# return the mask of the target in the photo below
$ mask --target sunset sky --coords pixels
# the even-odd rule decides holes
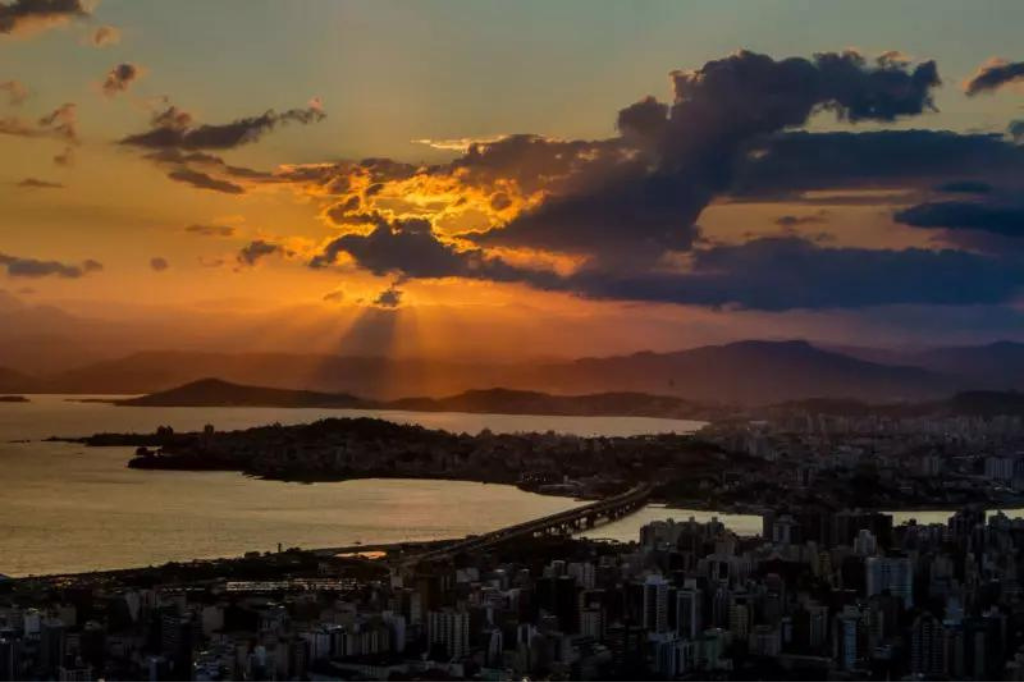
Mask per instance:
[[[81,318],[221,331],[221,342],[324,351],[473,356],[558,356],[669,349],[742,338],[803,338],[854,345],[965,343],[1024,337],[1024,49],[1019,45],[1024,3],[1006,2],[503,2],[278,1],[0,0],[0,305],[51,306]]]

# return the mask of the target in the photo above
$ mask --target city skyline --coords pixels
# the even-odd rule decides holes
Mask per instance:
[[[896,14],[878,2],[855,8],[800,3],[716,4],[646,3],[642,6],[451,3],[220,3],[213,5],[21,0],[0,5],[0,49],[5,55],[0,106],[0,151],[10,161],[0,182],[0,308],[54,306],[71,315],[140,326],[170,346],[194,344],[204,333],[221,345],[261,327],[274,329],[254,342],[283,349],[459,357],[567,356],[680,348],[747,338],[805,338],[852,345],[939,345],[1023,338],[1020,170],[1024,155],[1014,136],[1022,102],[1013,4],[908,3]],[[160,334],[166,319],[178,321],[172,334]]]

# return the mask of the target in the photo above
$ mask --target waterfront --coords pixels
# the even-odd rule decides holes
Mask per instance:
[[[373,479],[309,485],[260,480],[232,472],[148,471],[125,468],[131,448],[87,448],[75,444],[40,442],[46,436],[83,434],[107,430],[149,431],[164,423],[180,430],[201,428],[206,422],[228,430],[274,422],[289,424],[352,412],[339,410],[251,408],[120,408],[100,403],[69,402],[62,396],[33,396],[31,404],[0,404],[0,464],[4,469],[5,494],[0,495],[0,574],[19,575],[127,567],[170,561],[238,555],[247,551],[276,549],[277,545],[311,547],[449,538],[487,531],[565,509],[580,503],[568,498],[534,495],[509,486],[454,481]],[[627,434],[692,428],[696,423],[640,418],[595,418],[387,412],[380,417],[472,432],[485,428],[500,431],[526,430],[532,423],[538,428],[577,433]],[[659,519],[718,518],[731,530],[744,536],[761,532],[759,516],[718,513],[651,505],[634,515],[587,533],[588,537],[633,541],[643,523]],[[894,512],[896,524],[913,517],[922,523],[943,523],[950,513],[946,511]]]
[[[32,403],[0,404],[0,464],[4,472],[4,491],[0,498],[0,573],[12,576],[138,566],[168,561],[237,555],[252,550],[268,551],[282,545],[311,547],[458,537],[524,521],[581,504],[571,499],[530,494],[514,487],[455,481],[403,480],[365,480],[307,485],[260,480],[229,472],[141,471],[124,466],[133,452],[126,448],[86,448],[76,444],[40,442],[50,435],[79,435],[102,431],[150,431],[165,423],[179,430],[198,429],[208,422],[226,430],[277,422],[288,424],[306,422],[328,416],[349,416],[354,411],[262,408],[121,408],[101,403],[68,402],[65,396],[32,396]],[[642,418],[542,417],[474,414],[385,412],[373,416],[474,433],[486,427],[494,431],[549,430],[587,434],[625,435],[661,430],[691,430],[700,423]]]

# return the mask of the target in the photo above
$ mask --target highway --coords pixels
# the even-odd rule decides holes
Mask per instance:
[[[407,568],[420,563],[446,559],[462,553],[480,550],[515,539],[550,534],[568,535],[610,521],[629,515],[645,505],[651,493],[651,485],[641,484],[621,494],[583,506],[467,538],[460,541],[408,557],[401,562]]]

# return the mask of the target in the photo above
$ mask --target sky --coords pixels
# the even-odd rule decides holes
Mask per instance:
[[[1024,8],[1020,2],[520,2],[261,1],[0,0],[0,289],[7,306],[55,308],[75,317],[171,328],[146,344],[182,344],[203,334],[237,346],[462,357],[557,357],[682,348],[745,338],[802,338],[847,345],[936,345],[1024,339],[1024,147],[1024,56],[1018,48]],[[252,326],[273,331],[240,341]]]

